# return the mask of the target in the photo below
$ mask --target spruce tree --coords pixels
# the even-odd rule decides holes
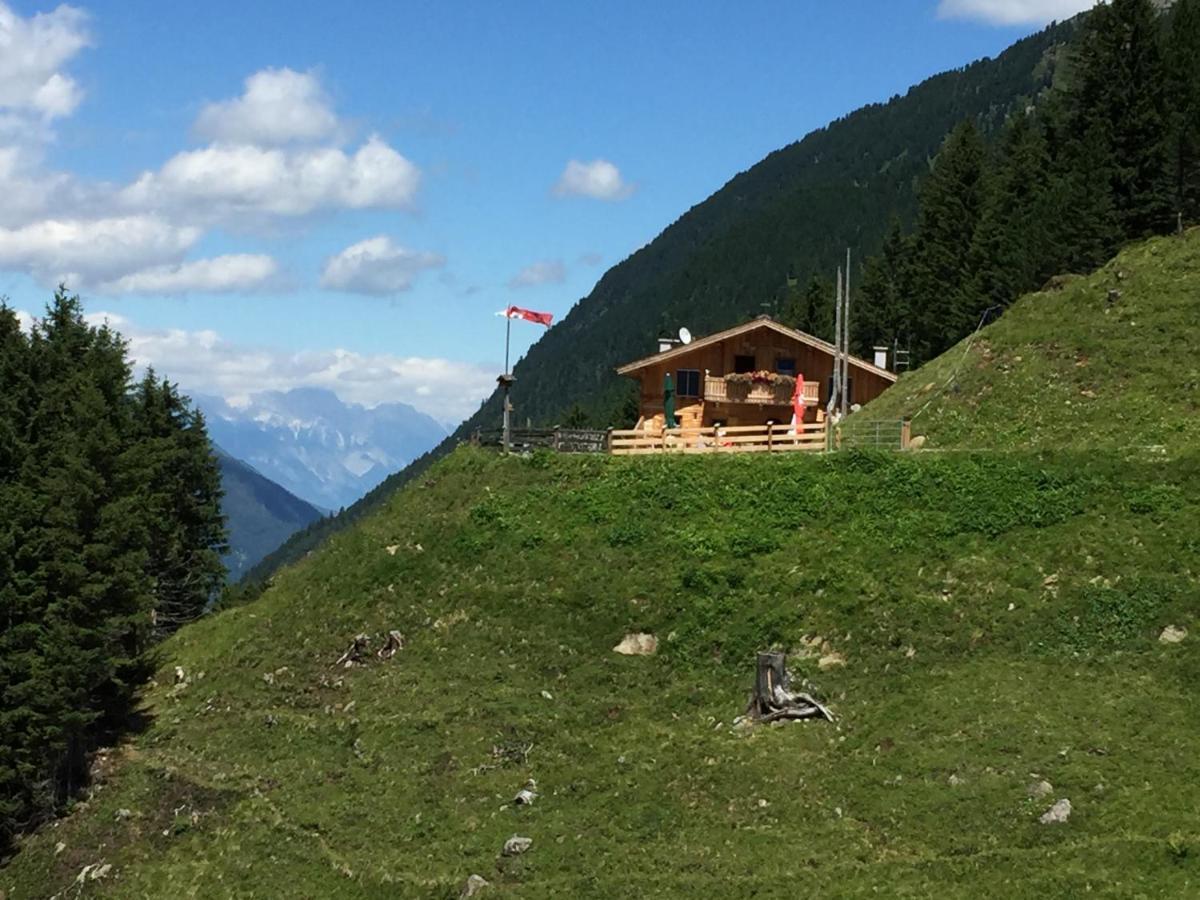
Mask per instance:
[[[1051,211],[1049,207],[1049,159],[1044,136],[1029,115],[1020,113],[1011,120],[1003,135],[997,164],[971,254],[971,264],[974,279],[972,295],[978,298],[979,311],[991,307],[1006,307],[1023,293],[1034,288],[1052,272],[1048,251]]]
[[[780,321],[788,326],[828,341],[833,341],[833,317],[835,294],[834,281],[815,274],[801,287],[798,283],[789,287],[787,296],[780,315]]]
[[[1160,22],[1152,0],[1114,0],[1094,8],[1087,20],[1076,61],[1077,81],[1070,99],[1073,137],[1095,145],[1077,157],[1082,160],[1090,156],[1100,169],[1090,173],[1094,190],[1109,189],[1123,238],[1131,239],[1165,231],[1171,222],[1167,157],[1167,115],[1165,107],[1165,76],[1160,44]]]
[[[1174,211],[1184,224],[1200,223],[1200,0],[1179,0],[1175,7],[1166,49],[1167,92],[1170,114],[1169,165]]]
[[[883,343],[890,345],[896,340],[907,349],[912,339],[909,329],[910,312],[912,240],[905,235],[899,220],[893,220],[880,252],[867,260],[863,267],[860,285],[852,293],[854,322],[851,331],[852,351],[864,357],[875,344]]]
[[[151,369],[140,382],[133,397],[133,446],[129,452],[131,468],[138,473],[139,484],[129,486],[136,494],[151,537],[147,570],[152,584],[155,630],[161,636],[200,616],[217,593],[226,576],[219,556],[225,548],[224,520],[220,508],[221,491],[219,470],[201,416],[168,380],[159,381]]]
[[[910,312],[916,358],[923,360],[936,356],[974,328],[980,303],[972,294],[971,251],[981,219],[986,196],[986,152],[982,138],[972,122],[964,122],[949,135],[934,163],[932,171],[922,187],[920,209],[914,240],[911,275],[912,292]]]

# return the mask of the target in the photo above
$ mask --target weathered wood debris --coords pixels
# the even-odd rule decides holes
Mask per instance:
[[[755,721],[764,723],[781,720],[795,720],[815,718],[823,718],[832,722],[835,718],[827,708],[808,693],[793,693],[790,689],[790,677],[786,667],[786,655],[780,652],[758,653],[755,686],[745,716]]]
[[[352,668],[356,666],[365,665],[369,662],[371,637],[365,633],[361,633],[355,636],[347,648],[330,667],[335,668]],[[403,634],[397,630],[390,630],[383,645],[375,654],[379,660],[388,660],[405,647],[405,640]]]

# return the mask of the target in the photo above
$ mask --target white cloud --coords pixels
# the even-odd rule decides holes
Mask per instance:
[[[131,272],[179,260],[201,236],[200,228],[176,225],[154,216],[126,216],[90,220],[78,219],[46,219],[15,228],[0,228],[0,269],[28,272],[47,285],[64,281],[73,289],[80,289],[121,277]]]
[[[306,142],[318,141],[336,135],[339,125],[328,98],[316,77],[310,73],[300,73],[288,68],[260,70],[245,79],[245,91],[239,98],[205,105],[193,128],[200,137],[219,142],[256,145],[284,144],[295,141]]]
[[[102,294],[160,294],[213,293],[255,290],[262,287],[278,273],[277,262],[271,256],[252,254],[231,254],[211,258],[157,266],[134,272],[98,286],[97,291]]]
[[[327,289],[374,295],[389,295],[409,290],[414,279],[421,271],[442,266],[445,262],[444,257],[434,253],[410,250],[393,242],[389,237],[381,235],[356,243],[327,260],[322,273],[321,286]]]
[[[86,13],[79,9],[63,4],[52,11],[23,18],[0,0],[0,108],[31,114],[47,120],[69,115],[81,100],[81,91],[75,80],[59,70],[89,42]]]
[[[1056,20],[1064,20],[1095,6],[1095,0],[939,0],[938,15],[942,18],[957,18],[977,20],[996,25],[1040,25]]]
[[[481,366],[445,358],[366,354],[343,349],[297,352],[233,343],[211,330],[198,331],[141,329],[121,316],[100,312],[88,315],[89,322],[107,321],[128,340],[130,355],[140,367],[151,365],[190,392],[218,395],[233,403],[245,403],[253,393],[315,385],[332,390],[344,401],[371,407],[388,402],[403,401],[447,424],[456,424],[477,410],[480,402],[495,389],[495,373]]]
[[[623,199],[632,194],[634,186],[624,181],[618,168],[610,162],[602,159],[586,162],[572,159],[566,166],[554,187],[554,194],[560,197],[580,196],[609,201]]]
[[[299,216],[326,209],[411,208],[421,177],[417,167],[375,135],[351,155],[331,146],[292,150],[219,144],[175,155],[156,172],[146,172],[121,192],[120,199],[129,208],[169,211],[181,217],[209,222],[237,219],[247,215]]]
[[[566,278],[566,268],[561,260],[545,260],[532,263],[522,269],[510,279],[509,284],[511,288],[529,287],[550,284],[562,284]]]

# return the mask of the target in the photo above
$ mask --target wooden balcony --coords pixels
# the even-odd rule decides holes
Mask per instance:
[[[704,400],[708,402],[725,403],[740,403],[760,405],[779,405],[790,406],[794,389],[790,386],[759,383],[730,383],[720,376],[705,375]],[[804,387],[804,400],[806,406],[818,406],[820,384],[816,381],[806,381]]]

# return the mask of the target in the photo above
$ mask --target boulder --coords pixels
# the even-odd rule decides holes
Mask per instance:
[[[491,884],[479,874],[472,874],[468,878],[459,895],[460,900],[466,900],[477,896]]]
[[[1069,799],[1064,798],[1059,800],[1039,818],[1040,824],[1059,824],[1066,823],[1071,815],[1072,809],[1071,803]]]
[[[658,641],[655,635],[644,633],[631,633],[626,635],[620,643],[613,648],[614,652],[629,656],[645,656],[654,655],[657,651]]]
[[[1036,799],[1040,799],[1050,795],[1053,791],[1053,787],[1051,783],[1045,780],[1040,780],[1030,784],[1027,789],[1027,795],[1031,798]]]
[[[502,855],[508,857],[517,856],[526,852],[531,848],[533,841],[531,838],[517,835],[514,835],[507,840],[503,846],[502,851]]]
[[[840,653],[835,651],[822,656],[818,661],[818,668],[822,671],[828,671],[832,669],[842,667],[846,665],[846,658]]]
[[[916,435],[909,439],[908,448],[912,450],[919,450],[926,444],[926,435]]]
[[[1180,644],[1186,637],[1188,632],[1185,627],[1169,625],[1159,634],[1159,642],[1165,644]]]

